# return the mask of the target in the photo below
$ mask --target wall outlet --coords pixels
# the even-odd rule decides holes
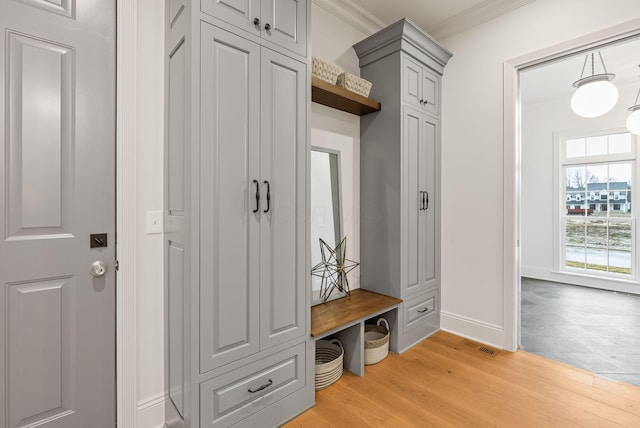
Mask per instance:
[[[159,234],[163,233],[163,211],[147,211],[146,234]]]

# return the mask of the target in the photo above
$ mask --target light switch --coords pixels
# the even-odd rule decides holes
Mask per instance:
[[[147,211],[147,215],[146,234],[158,234],[163,233],[163,211]]]

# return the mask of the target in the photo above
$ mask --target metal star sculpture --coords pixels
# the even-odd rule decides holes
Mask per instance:
[[[322,258],[322,261],[312,268],[311,273],[315,276],[322,277],[321,281],[320,296],[325,303],[335,289],[342,293],[350,295],[350,291],[347,274],[358,266],[359,263],[346,258],[346,238],[345,236],[335,248],[331,248],[323,239],[319,238]]]

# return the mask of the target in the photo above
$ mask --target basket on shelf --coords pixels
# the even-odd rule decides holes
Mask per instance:
[[[345,72],[343,72],[338,76],[336,85],[344,88],[350,91],[368,98],[372,85],[372,83],[358,76]]]
[[[369,324],[365,325],[365,340],[364,344],[365,352],[365,364],[368,365],[375,364],[383,360],[388,355],[390,331],[388,322],[384,318],[380,318],[376,325]],[[384,326],[380,325],[384,322]]]
[[[340,71],[338,67],[332,64],[326,62],[315,57],[312,57],[312,76],[320,79],[327,82],[335,85],[337,80],[338,75]]]
[[[337,338],[330,340],[319,340],[316,342],[315,377],[315,389],[320,390],[325,388],[336,382],[342,376],[343,370],[343,365],[344,349],[341,343]]]

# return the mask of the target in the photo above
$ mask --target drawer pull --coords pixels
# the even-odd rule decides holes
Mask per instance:
[[[249,387],[248,392],[253,393],[255,393],[265,389],[273,384],[273,382],[270,378],[267,383],[258,388],[254,390],[250,388]]]
[[[428,311],[429,309],[425,307],[426,308],[423,308],[416,311],[419,313],[424,313]]]

